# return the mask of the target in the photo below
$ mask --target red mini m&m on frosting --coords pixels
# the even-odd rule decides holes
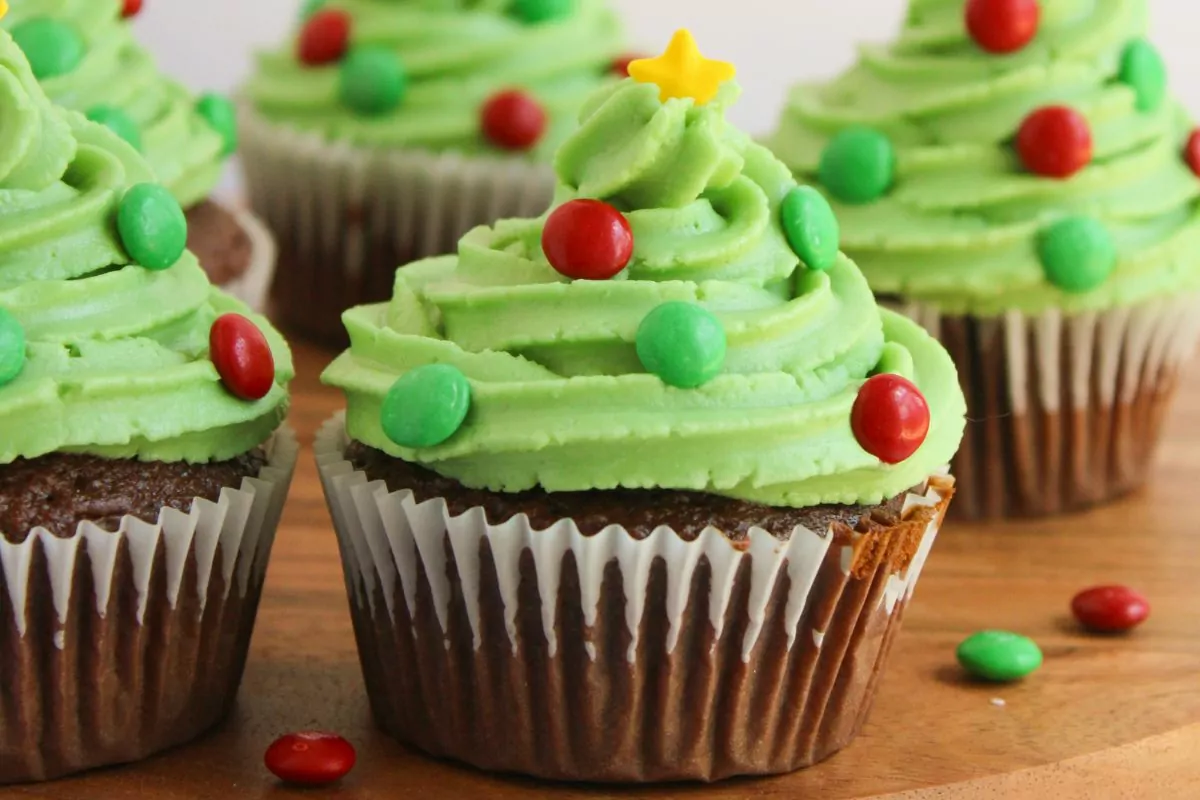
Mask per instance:
[[[273,354],[263,333],[252,321],[237,313],[226,313],[215,321],[210,332],[210,357],[227,389],[238,398],[250,401],[264,398],[273,387],[276,373]]]
[[[618,274],[627,266],[633,255],[634,239],[628,220],[615,208],[599,200],[579,199],[567,202],[551,213],[544,226],[542,240],[543,250],[552,267],[561,274],[572,279],[607,280]]]
[[[995,54],[1007,54],[1019,51],[1028,45],[1036,36],[1040,19],[1040,6],[1038,0],[968,0],[965,11],[965,22],[971,38],[985,51]]]
[[[1067,106],[1049,106],[1035,111],[1026,118],[1019,129],[1016,140],[1016,148],[1023,163],[1030,172],[1041,176],[1062,179],[1069,178],[1090,164],[1093,154],[1093,139],[1088,121],[1081,113]]]
[[[304,24],[297,43],[297,58],[306,65],[319,66],[336,62],[342,59],[349,48],[352,20],[346,12],[334,9],[316,11]]]
[[[908,380],[896,374],[881,374],[868,379],[860,389],[852,410],[851,424],[854,435],[864,450],[887,464],[898,464],[912,456],[926,439],[930,425],[930,411],[926,400],[918,388]]]
[[[125,18],[129,18],[135,16],[142,10],[143,4],[143,0],[124,0],[122,15]]]
[[[501,149],[515,151],[529,150],[542,138],[547,125],[547,114],[539,102],[525,92],[518,90],[506,90],[491,97],[484,106],[481,113],[481,127],[486,139]]]

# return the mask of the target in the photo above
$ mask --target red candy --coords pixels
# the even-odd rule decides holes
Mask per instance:
[[[1037,34],[1040,18],[1040,6],[1038,0],[970,0],[966,5],[965,18],[967,29],[972,39],[985,51],[996,54],[1008,54],[1019,51],[1029,44]]]
[[[210,331],[210,357],[227,389],[234,395],[245,400],[258,400],[267,395],[275,382],[275,365],[273,355],[265,337],[259,328],[246,317],[233,313],[229,313],[217,318]]]
[[[485,104],[481,113],[481,125],[484,136],[494,145],[504,150],[521,151],[530,149],[542,138],[547,125],[547,117],[543,108],[534,98],[519,90],[507,90],[492,96]]]
[[[331,783],[341,779],[352,770],[356,762],[356,753],[352,745],[344,738],[334,734],[314,732],[302,732],[284,735],[271,744],[265,754],[264,761],[267,768],[280,779],[288,783],[313,786]]]
[[[1093,154],[1093,140],[1088,122],[1083,115],[1071,108],[1062,106],[1053,106],[1040,109],[1029,115],[1022,124],[1017,136],[1016,147],[1021,159],[1029,171],[1040,176],[1064,179],[1072,176],[1084,168],[1091,162]]]
[[[1148,618],[1150,611],[1149,603],[1143,596],[1128,587],[1113,585],[1095,587],[1081,592],[1074,597],[1071,604],[1073,614],[1084,627],[1092,631],[1106,633],[1125,632],[1137,626]]]
[[[143,4],[143,0],[124,0],[122,15],[125,18],[130,18],[136,15],[142,10]]]
[[[316,11],[305,24],[300,34],[297,45],[297,57],[302,63],[312,66],[319,66],[339,61],[348,50],[351,30],[351,18],[346,12],[334,9]]]
[[[927,402],[917,387],[905,378],[894,374],[881,374],[868,379],[861,388],[852,409],[851,426],[856,439],[866,452],[889,464],[901,463],[913,455],[925,440],[930,426],[930,412]]]
[[[1185,159],[1188,165],[1197,176],[1200,177],[1200,130],[1196,130],[1190,137],[1185,148]]]
[[[607,280],[621,272],[632,258],[634,243],[632,231],[627,219],[615,208],[599,200],[581,199],[567,202],[555,210],[546,221],[542,238],[543,250],[552,267],[560,273],[572,279]]]
[[[643,56],[632,54],[625,54],[615,60],[612,65],[612,71],[621,77],[629,77],[629,64],[636,60],[639,60]]]

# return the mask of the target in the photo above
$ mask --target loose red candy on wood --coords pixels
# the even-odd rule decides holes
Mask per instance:
[[[912,456],[926,439],[930,425],[930,412],[926,399],[914,384],[901,376],[893,374],[881,374],[868,379],[860,389],[851,413],[851,426],[856,439],[866,452],[889,464],[898,464]]]
[[[349,47],[351,28],[351,18],[346,12],[334,9],[318,10],[307,20],[302,29],[297,44],[297,56],[302,63],[312,66],[319,66],[339,61],[346,53]]]
[[[143,4],[143,0],[124,0],[122,15],[125,18],[130,18],[136,15],[142,10]]]
[[[273,355],[266,338],[258,327],[246,317],[233,313],[229,313],[217,318],[210,331],[210,357],[227,389],[234,395],[244,400],[257,400],[266,396],[274,385],[275,375],[275,365]]]
[[[1007,54],[1019,51],[1029,44],[1037,34],[1040,18],[1040,6],[1038,0],[969,0],[965,10],[966,25],[971,38],[985,51],[996,54]]]
[[[1196,130],[1190,137],[1185,148],[1185,159],[1188,165],[1197,176],[1200,177],[1200,130]]]
[[[1094,587],[1081,592],[1074,597],[1071,604],[1073,614],[1084,627],[1095,632],[1112,633],[1128,631],[1140,624],[1148,618],[1150,611],[1149,603],[1142,595],[1127,587],[1116,585]]]
[[[356,753],[352,745],[344,738],[335,734],[315,732],[301,732],[284,735],[271,744],[264,757],[265,765],[272,773],[285,782],[302,785],[321,785],[334,782],[342,778],[352,770],[356,762]]]
[[[599,200],[577,199],[563,204],[549,216],[543,229],[542,244],[543,250],[552,267],[561,274],[572,279],[607,280],[621,272],[632,258],[634,243],[632,231],[628,221],[617,209]]]
[[[1069,178],[1084,168],[1091,162],[1093,154],[1093,139],[1087,119],[1076,110],[1063,106],[1050,106],[1035,111],[1024,120],[1017,135],[1016,145],[1019,156],[1029,171],[1042,176],[1062,179]]]
[[[481,125],[484,136],[494,145],[504,150],[517,151],[529,150],[541,139],[547,126],[547,117],[544,109],[536,99],[519,90],[507,90],[494,95],[485,104],[481,113]]]

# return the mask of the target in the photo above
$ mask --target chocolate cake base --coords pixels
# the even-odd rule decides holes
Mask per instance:
[[[249,235],[230,211],[212,200],[205,200],[185,211],[188,225],[187,246],[197,257],[202,267],[214,285],[220,286],[230,283],[244,275],[250,267],[253,259],[253,243]]]
[[[485,769],[569,781],[610,782],[711,781],[737,775],[781,773],[812,765],[846,746],[858,732],[867,714],[913,587],[953,492],[952,479],[935,477],[921,502],[910,496],[873,509],[832,507],[789,512],[733,501],[668,492],[596,492],[562,497],[538,492],[490,497],[348,442],[336,425],[323,431],[315,446],[342,551],[362,667],[375,719],[392,736],[428,753]],[[654,527],[676,514],[683,533]],[[788,528],[791,522],[822,523],[822,528]],[[574,505],[573,520],[551,519]],[[774,533],[756,526],[756,512]]]
[[[0,784],[52,779],[88,769],[134,761],[197,738],[226,717],[236,698],[252,633],[266,564],[297,452],[293,436],[280,434],[264,451],[227,462],[197,466],[112,460],[76,455],[54,455],[0,466],[0,525],[4,525],[0,563]],[[241,488],[248,477],[254,488]]]

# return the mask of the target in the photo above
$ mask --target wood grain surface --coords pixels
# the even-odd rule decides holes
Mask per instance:
[[[141,763],[62,782],[0,790],[0,797],[75,800],[329,797],[362,800],[390,798],[513,800],[532,797],[573,800],[625,797],[741,799],[746,798],[905,798],[1200,798],[1200,523],[1194,510],[1200,493],[1200,374],[1185,381],[1151,489],[1114,506],[1076,517],[1020,525],[950,526],[943,532],[922,579],[867,728],[854,745],[823,765],[788,777],[701,786],[620,789],[558,786],[490,776],[420,757],[373,731],[356,657],[336,545],[310,453],[304,453],[272,561],[240,701],[232,719],[206,740]],[[261,754],[280,733],[313,728],[337,731],[351,739],[360,752],[357,769],[338,786],[307,792],[280,786],[263,767]],[[1047,660],[1041,671],[1020,685],[988,686],[966,682],[954,662],[954,647],[967,634],[993,626],[1025,633],[1041,643]],[[1076,630],[1067,607],[1076,590],[1107,581],[1130,584],[1150,597],[1151,619],[1130,637],[1094,637]],[[307,446],[317,426],[342,405],[340,396],[321,387],[315,378],[331,354],[300,345],[292,423]]]

